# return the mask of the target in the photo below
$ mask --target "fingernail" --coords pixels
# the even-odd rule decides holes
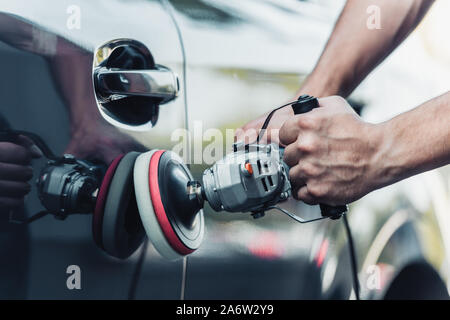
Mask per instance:
[[[42,151],[35,145],[31,146],[30,150],[32,154],[32,157],[35,158],[41,158],[43,155]]]

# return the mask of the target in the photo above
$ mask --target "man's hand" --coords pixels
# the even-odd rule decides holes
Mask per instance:
[[[367,27],[367,17],[366,10],[375,1],[367,0],[348,0],[324,50],[315,68],[302,85],[301,89],[297,93],[297,97],[303,94],[319,97],[338,95],[347,97],[371,71],[389,55],[407,36],[419,23],[433,3],[433,0],[408,0],[402,1],[378,0],[377,4],[384,13],[382,30],[375,32]],[[283,123],[293,115],[292,109],[287,107],[276,112],[271,121],[262,142],[279,142],[279,130]],[[248,123],[238,130],[236,134],[236,140],[241,141],[250,140],[261,127],[267,115],[266,114]]]
[[[131,137],[124,134],[101,118],[92,120],[92,118],[81,123],[82,125],[73,130],[71,139],[64,153],[68,153],[72,154],[78,158],[87,159],[93,159],[101,161],[107,164],[111,162],[117,155],[126,153],[132,151],[145,151],[145,148]]]
[[[24,196],[30,192],[31,186],[26,182],[32,178],[33,174],[32,168],[29,166],[32,159],[41,157],[41,152],[36,148],[31,140],[23,136],[18,136],[15,142],[0,142],[0,209],[13,209],[23,204]]]
[[[284,123],[280,131],[280,142],[287,146],[285,150],[284,160],[291,168],[289,173],[294,197],[309,204],[325,203],[331,205],[340,205],[353,202],[377,187],[372,183],[377,173],[376,164],[377,151],[379,146],[379,136],[377,126],[363,122],[346,101],[340,97],[334,96],[318,100],[321,107],[308,113],[292,117]]]

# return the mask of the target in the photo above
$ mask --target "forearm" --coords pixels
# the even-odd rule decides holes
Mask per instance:
[[[75,132],[87,123],[92,123],[94,126],[100,119],[100,115],[97,109],[94,94],[92,87],[92,61],[93,57],[91,53],[62,38],[58,38],[57,49],[58,54],[53,56],[48,59],[51,72],[56,86],[69,112],[71,128],[71,132]]]
[[[28,22],[23,21],[16,16],[4,13],[0,13],[0,40],[5,42],[14,47],[45,57],[49,63],[50,69],[61,97],[70,111],[71,127],[73,132],[86,121],[96,121],[101,118],[96,107],[94,95],[93,95],[91,74],[92,70],[92,53],[69,41],[52,33],[38,27]]]
[[[374,167],[378,168],[377,179],[375,188],[379,188],[423,172],[446,165],[450,163],[450,92],[447,93],[428,102],[406,113],[399,115],[391,120],[376,126],[381,143],[377,156],[373,159],[374,163]]]
[[[433,0],[402,0],[398,1],[386,0],[348,0],[338,20],[327,44],[315,68],[303,85],[298,94],[308,93],[319,97],[335,95],[347,97],[377,65],[383,61],[412,31],[419,23],[433,2]],[[367,8],[372,5],[380,7],[381,29],[370,30],[367,26],[368,17]]]

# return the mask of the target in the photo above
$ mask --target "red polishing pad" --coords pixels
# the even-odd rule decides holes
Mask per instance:
[[[173,249],[182,255],[187,255],[195,251],[194,250],[185,246],[183,242],[181,242],[174,230],[168,218],[163,205],[160,192],[158,174],[159,165],[159,161],[162,155],[165,151],[161,150],[154,153],[150,161],[149,170],[149,184],[150,194],[155,214],[159,224],[167,240]]]
[[[109,187],[117,167],[124,155],[123,154],[118,156],[112,161],[107,170],[104,177],[98,193],[93,218],[92,230],[95,243],[101,248],[103,248],[102,237],[102,229],[104,209]]]

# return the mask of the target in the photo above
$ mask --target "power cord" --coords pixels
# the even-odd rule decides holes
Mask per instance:
[[[13,141],[20,135],[26,136],[32,140],[38,147],[42,152],[47,159],[52,160],[57,158],[55,155],[42,138],[38,135],[31,132],[20,130],[12,130],[8,128],[6,129],[0,130],[0,141]],[[137,262],[132,277],[129,288],[128,295],[128,300],[134,300],[136,295],[137,286],[145,259],[148,243],[148,239],[146,239],[143,245]],[[15,220],[13,216],[13,212],[10,212],[9,222],[14,224],[27,225],[44,217],[50,214],[46,211],[42,211],[25,220]]]
[[[358,277],[357,266],[356,252],[355,249],[352,235],[351,231],[346,214],[344,214],[343,217],[344,224],[347,236],[347,240],[350,256],[352,279],[353,277],[353,286],[356,298],[356,300],[360,300],[360,290]]]
[[[56,159],[57,158],[50,148],[40,136],[34,133],[26,131],[21,130],[3,129],[5,130],[0,130],[0,141],[15,141],[19,135],[22,135],[27,137],[33,141],[36,145],[42,152],[47,159],[52,160]]]
[[[135,300],[136,296],[137,286],[142,270],[142,267],[144,263],[148,245],[148,238],[146,238],[143,245],[137,262],[136,261],[135,269],[133,273],[129,288],[128,295],[128,300]]]
[[[128,295],[128,300],[135,300],[136,296],[137,286],[141,273],[147,251],[148,243],[147,237],[141,250],[140,255],[136,264],[135,268],[130,284]],[[187,266],[188,256],[185,256],[183,260],[183,267],[182,282],[180,296],[180,300],[184,300],[185,296],[186,281],[187,273]]]
[[[353,284],[356,300],[360,300],[360,290],[358,278],[357,266],[357,262],[355,248],[351,231],[348,221],[346,211],[342,215],[344,220],[344,224],[348,241],[347,241],[350,254],[351,269]],[[266,118],[258,134],[256,142],[258,143],[263,136],[266,130],[271,119],[275,112],[285,107],[298,103],[298,101],[293,101],[276,108],[271,111]],[[305,221],[301,218],[279,207],[274,206],[269,209],[274,209],[279,210],[298,222],[303,223],[319,220],[322,218]],[[325,206],[324,204],[320,207]]]
[[[24,225],[25,226],[31,224],[31,223],[40,219],[50,214],[49,213],[49,212],[45,210],[39,212],[35,214],[29,218],[24,220],[16,220],[14,217],[14,212],[12,209],[9,214],[9,223],[20,225]]]
[[[257,137],[256,143],[260,143],[259,142],[264,135],[265,132],[271,119],[275,113],[277,111],[287,106],[290,106],[294,104],[298,103],[298,101],[292,101],[276,108],[271,111],[266,118],[261,128]]]
[[[344,224],[348,241],[348,245],[350,254],[353,283],[353,287],[355,292],[356,300],[360,300],[360,291],[357,270],[357,262],[355,249],[351,231],[346,214],[343,215]],[[0,135],[3,138],[12,138],[20,134],[27,136],[33,140],[43,152],[48,159],[52,159],[56,158],[52,151],[38,135],[25,131],[5,130],[1,130]],[[130,284],[128,295],[128,300],[134,300],[136,295],[137,286],[145,259],[148,245],[148,239],[146,239],[142,247],[141,252],[135,267]],[[257,137],[257,143],[260,141],[274,113],[284,107],[297,103],[297,101],[293,101],[275,109],[268,115]],[[16,221],[12,220],[11,222],[27,225],[47,215],[47,211],[42,211],[24,221]],[[181,294],[181,299],[184,299],[185,280],[187,265],[187,261],[184,261],[183,266],[183,282]],[[288,215],[292,218],[299,222],[304,223],[302,219],[287,212],[278,207],[274,207],[270,209],[277,209]],[[314,220],[322,220],[320,218]]]

